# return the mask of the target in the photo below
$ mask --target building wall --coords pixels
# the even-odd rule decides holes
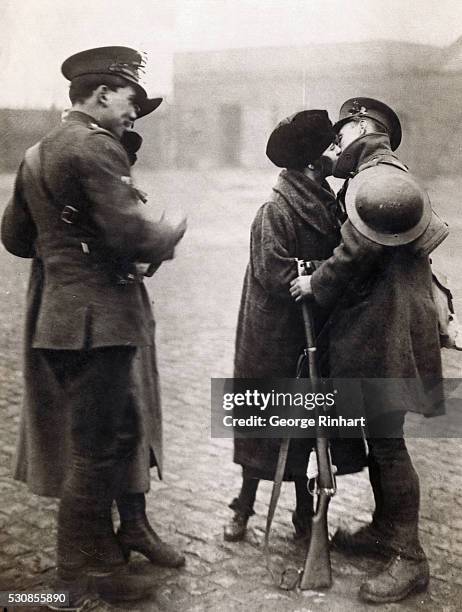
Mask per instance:
[[[462,112],[459,101],[462,97],[462,73],[426,72],[418,70],[404,72],[384,66],[366,70],[357,67],[329,71],[328,75],[306,69],[269,72],[265,69],[248,74],[244,71],[221,71],[216,66],[213,72],[202,71],[177,75],[175,82],[175,104],[163,103],[159,110],[137,122],[137,128],[144,137],[144,144],[139,156],[139,165],[154,169],[175,167],[197,169],[225,166],[251,168],[271,166],[265,154],[267,140],[274,126],[284,117],[305,108],[327,108],[332,119],[336,119],[339,106],[344,100],[359,95],[382,99],[396,110],[403,124],[403,140],[398,152],[401,158],[417,174],[423,177],[461,172]],[[59,123],[61,113],[55,109],[39,111],[2,109],[0,113],[0,135],[2,146],[0,171],[16,171],[26,149]]]
[[[225,75],[217,74],[215,80],[207,76],[199,83],[197,77],[190,82],[185,78],[175,83],[175,93],[205,117],[211,117],[229,104],[241,108],[240,143],[240,164],[244,167],[265,167],[268,163],[265,156],[266,142],[274,126],[284,117],[304,108],[327,108],[332,119],[336,119],[339,107],[344,100],[359,95],[381,99],[394,108],[400,117],[403,128],[403,140],[398,152],[401,158],[418,174],[425,176],[459,171],[462,134],[460,101],[462,92],[462,73],[452,74],[379,70],[366,72],[357,69],[330,73],[328,77],[317,74],[288,72],[283,79],[279,73],[272,78],[266,74],[250,78],[245,74]],[[202,157],[207,157],[207,165],[222,165],[225,161],[221,152],[223,133],[209,131],[207,149],[197,149],[194,154],[186,136],[183,147],[190,148],[189,167],[200,166]],[[181,158],[176,161],[181,167]]]

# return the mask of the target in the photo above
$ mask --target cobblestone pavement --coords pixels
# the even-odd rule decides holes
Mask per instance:
[[[348,559],[335,552],[332,557],[334,581],[332,590],[321,592],[283,592],[274,587],[263,563],[262,542],[271,484],[262,482],[246,541],[234,544],[223,543],[222,524],[232,516],[227,505],[238,489],[240,469],[232,463],[232,440],[210,438],[209,378],[231,376],[234,332],[242,280],[247,257],[249,225],[255,211],[268,194],[276,173],[211,172],[207,173],[179,173],[139,174],[140,186],[156,194],[155,210],[181,208],[189,213],[189,230],[174,262],[164,265],[149,283],[158,322],[157,338],[162,386],[165,427],[166,469],[163,483],[154,477],[148,503],[149,517],[161,536],[185,551],[188,564],[181,570],[150,568],[156,589],[151,599],[134,606],[111,606],[101,601],[90,605],[91,610],[216,611],[252,610],[259,611],[357,611],[369,608],[357,600],[357,589],[364,576],[380,569],[380,562]],[[0,385],[0,590],[35,590],[46,586],[54,568],[56,501],[31,495],[25,486],[10,479],[10,469],[19,417],[22,390],[21,367],[21,330],[28,264],[1,251]],[[429,592],[396,604],[377,607],[384,610],[458,611],[462,605],[462,458],[460,440],[447,438],[409,439],[409,447],[421,479],[421,537],[430,560],[432,578]],[[338,493],[331,503],[329,518],[331,532],[340,524],[356,527],[368,521],[373,502],[366,474],[339,478]],[[304,549],[292,541],[291,512],[295,504],[292,486],[286,485],[276,514],[271,543],[275,557],[281,557],[285,563],[302,563]],[[461,231],[457,228],[436,259],[454,274],[458,295],[462,295],[458,274],[462,253],[456,254]],[[443,213],[450,217],[460,185],[442,181],[431,185],[433,192],[442,193]],[[458,378],[462,368],[462,353],[443,351],[446,375]],[[4,202],[12,183],[12,177],[0,177],[0,194]],[[133,557],[134,566],[148,567],[142,557]]]

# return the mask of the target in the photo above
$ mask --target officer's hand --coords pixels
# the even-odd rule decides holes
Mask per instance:
[[[311,276],[300,276],[293,280],[290,284],[290,293],[297,303],[306,298],[312,297],[313,294],[311,284]]]

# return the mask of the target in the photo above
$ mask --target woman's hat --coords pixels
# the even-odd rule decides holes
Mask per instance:
[[[285,168],[300,169],[317,160],[330,144],[335,140],[335,133],[326,110],[305,110],[292,115],[281,121],[272,132],[267,143],[266,155],[276,166]]]

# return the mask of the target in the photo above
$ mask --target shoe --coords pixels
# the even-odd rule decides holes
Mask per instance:
[[[312,516],[311,514],[307,514],[300,517],[296,510],[292,514],[292,521],[295,530],[294,539],[299,540],[304,539],[309,540],[311,536],[311,526]]]
[[[125,560],[128,561],[131,551],[135,551],[140,553],[146,557],[151,563],[165,567],[176,568],[183,566],[185,563],[185,557],[161,539],[153,529],[145,517],[130,521],[126,521],[122,523],[117,535]]]
[[[243,540],[245,536],[249,517],[241,513],[236,511],[233,517],[229,523],[224,527],[224,540],[230,542],[234,542]]]
[[[71,580],[64,580],[58,577],[53,582],[51,589],[57,600],[56,602],[47,603],[47,608],[53,610],[78,612],[82,610],[87,603],[91,603],[97,596],[93,589],[91,579],[83,575]],[[68,593],[68,600],[66,604],[60,604],[59,599],[63,593]]]
[[[124,567],[123,569],[107,577],[93,578],[94,590],[100,598],[112,603],[121,602],[130,602],[140,600],[145,598],[151,594],[155,586],[152,575],[146,574],[131,574],[128,567]]]
[[[361,527],[358,531],[351,533],[343,529],[338,529],[332,539],[332,546],[341,551],[347,554],[356,555],[369,555],[387,557],[391,557],[394,553],[390,546],[386,544],[386,536],[371,524]]]
[[[397,555],[392,558],[384,569],[375,577],[369,579],[360,586],[359,598],[366,602],[379,603],[387,603],[400,601],[415,592],[422,592],[426,590],[429,582],[429,567],[427,559],[417,560],[406,559]]]
[[[53,603],[46,605],[49,609],[54,610],[78,612],[84,608],[86,604],[100,598],[112,603],[137,601],[150,595],[154,587],[152,575],[140,574],[131,574],[128,566],[124,567],[108,576],[97,576],[85,574],[78,574],[73,579],[65,580],[58,577],[52,586],[55,594],[68,592],[69,596],[67,604],[61,605]]]

